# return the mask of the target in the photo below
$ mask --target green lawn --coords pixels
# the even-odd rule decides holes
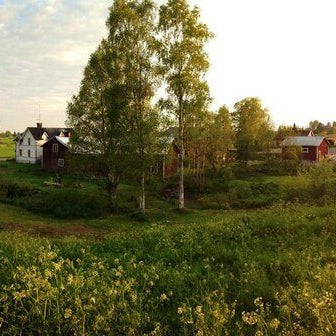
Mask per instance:
[[[12,138],[0,138],[0,158],[11,158],[15,156],[15,148],[14,139]]]

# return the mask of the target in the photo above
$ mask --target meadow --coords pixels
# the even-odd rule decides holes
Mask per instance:
[[[336,333],[336,237],[334,195],[332,186],[333,176],[327,181],[327,185],[317,179],[316,172],[295,176],[264,176],[230,181],[229,191],[217,196],[226,199],[229,192],[239,207],[229,209],[227,203],[221,209],[210,202],[211,194],[204,195],[189,203],[194,206],[184,212],[175,211],[172,203],[152,192],[151,208],[145,221],[133,216],[133,213],[107,214],[99,217],[86,216],[66,219],[29,209],[23,203],[27,196],[20,191],[9,200],[3,194],[0,206],[0,326],[0,333],[6,335],[246,335],[332,335]],[[17,184],[26,176],[26,187],[44,195],[48,192],[55,195],[60,191],[45,188],[42,181],[53,177],[34,166],[22,166],[7,162],[0,164],[0,180],[8,179]],[[70,176],[64,179],[65,186],[83,184],[76,192],[95,195],[100,190],[94,181],[82,181]],[[268,200],[277,189],[277,197],[266,207],[259,203],[250,208],[250,201],[259,194]],[[129,202],[130,187],[124,184],[121,202]],[[320,175],[331,167],[317,167]]]
[[[14,145],[13,138],[7,137],[3,137],[5,138],[0,137],[0,158],[10,158],[14,157],[15,154],[14,149]]]

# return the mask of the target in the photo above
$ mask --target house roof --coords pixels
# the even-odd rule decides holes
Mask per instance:
[[[308,129],[304,130],[302,130],[299,132],[299,136],[315,136],[314,132],[312,130]]]
[[[51,138],[55,136],[58,136],[62,131],[67,132],[71,132],[71,129],[69,128],[48,128],[28,127],[28,129],[33,136],[35,140],[40,140],[42,139],[42,135],[45,133],[47,134],[49,138]]]
[[[68,148],[69,147],[70,139],[69,137],[65,137],[55,136],[51,138],[42,145],[42,147],[44,146],[52,140],[55,139],[61,144]]]
[[[322,143],[325,138],[321,136],[290,136],[285,138],[281,145],[282,146],[288,147],[301,146],[318,146]]]

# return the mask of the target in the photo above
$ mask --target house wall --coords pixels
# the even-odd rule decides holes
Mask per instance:
[[[42,165],[43,169],[47,170],[48,171],[64,171],[66,167],[66,153],[67,149],[64,145],[60,143],[54,138],[47,143],[41,148],[43,148]],[[56,144],[54,143],[58,144],[58,152],[56,153],[53,152],[53,144]],[[60,166],[58,160],[63,158],[64,162],[64,167]]]
[[[317,161],[318,147],[314,146],[304,146],[301,148],[308,148],[308,153],[302,153],[302,160],[309,161]]]
[[[319,147],[318,151],[318,155],[319,159],[320,160],[326,157],[329,153],[329,145],[326,139],[324,139],[324,140]]]
[[[27,130],[23,135],[16,143],[16,162],[21,163],[27,163],[34,164],[40,162],[42,153],[42,149],[33,136],[29,130]],[[29,158],[28,151],[30,151],[30,156]],[[30,144],[29,146],[28,142],[30,138]],[[22,155],[20,155],[20,150],[22,151]]]

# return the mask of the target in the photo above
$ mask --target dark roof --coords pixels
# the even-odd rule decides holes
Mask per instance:
[[[298,132],[298,136],[313,136],[315,135],[313,131],[309,129],[305,129],[307,130],[302,130]]]
[[[67,132],[71,132],[73,130],[70,128],[44,128],[32,127],[28,127],[29,132],[30,131],[33,136],[35,140],[40,140],[42,139],[42,135],[45,133],[47,134],[49,138],[51,138],[55,136],[57,136],[63,131]]]
[[[51,138],[42,145],[42,147],[43,147],[49,143],[53,140],[55,140],[59,143],[65,147],[69,147],[70,138],[69,137],[65,137],[55,136]]]
[[[285,147],[298,146],[320,146],[320,145],[324,140],[325,139],[327,141],[324,137],[320,136],[290,136],[285,138],[281,145]]]

